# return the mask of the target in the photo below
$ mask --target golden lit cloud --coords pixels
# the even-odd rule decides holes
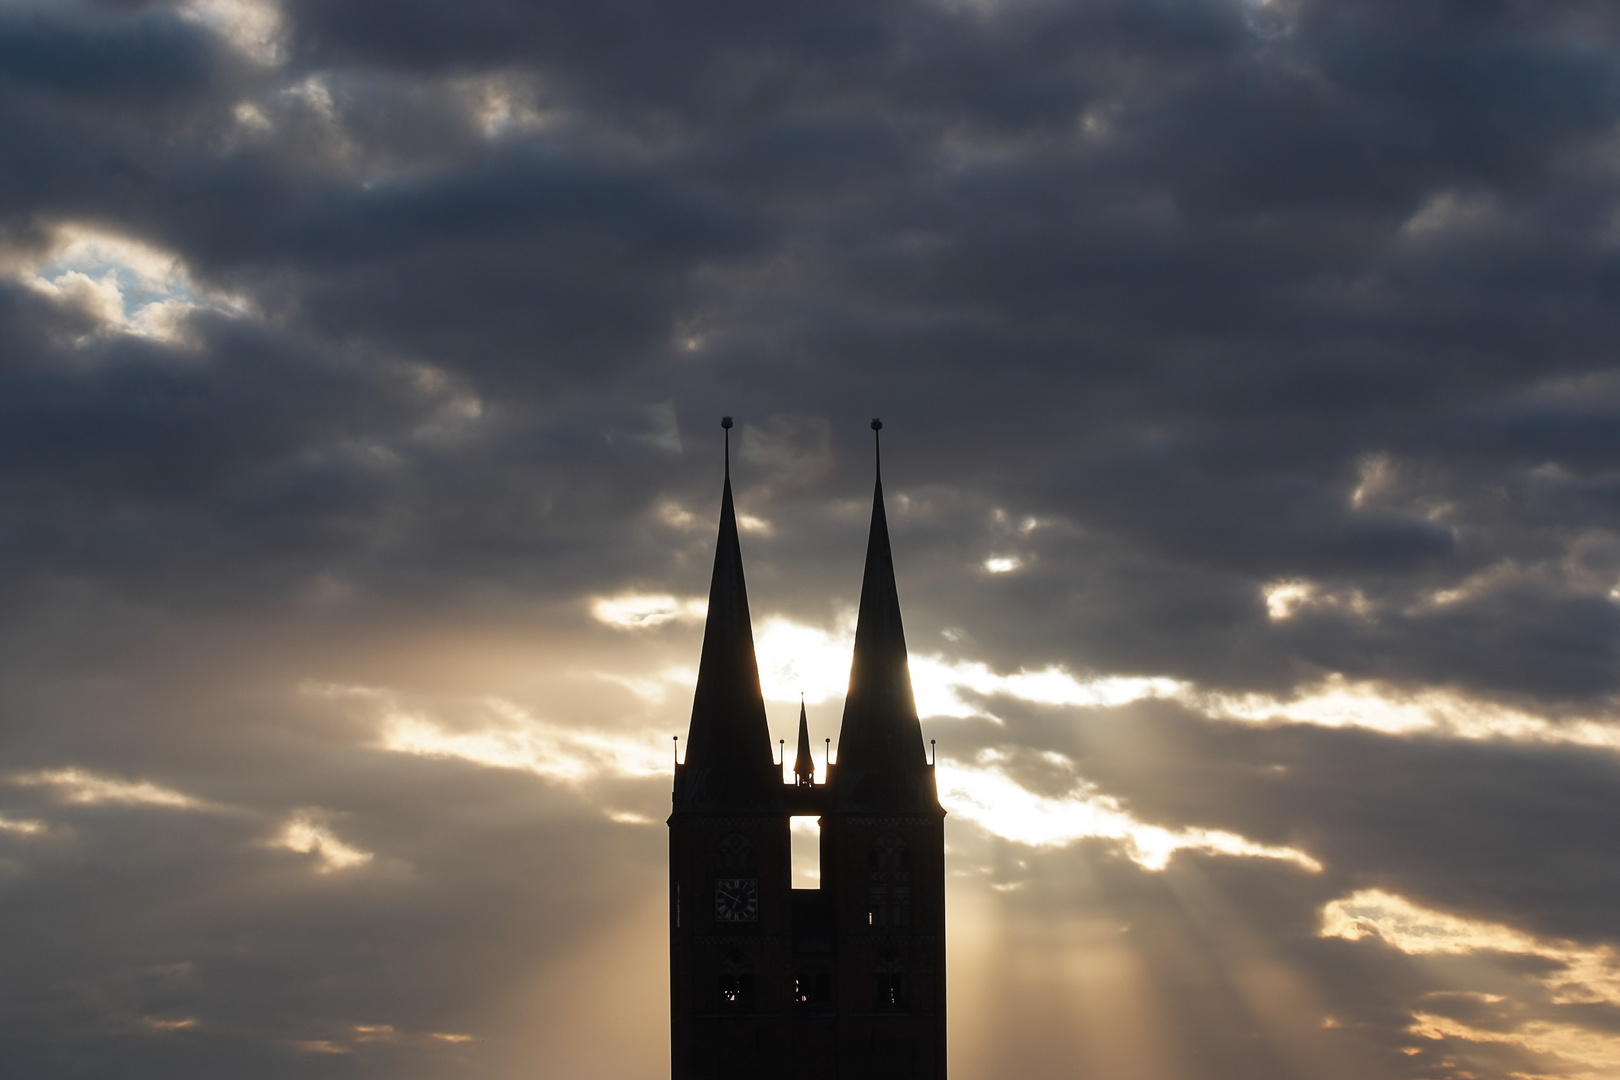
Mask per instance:
[[[1498,739],[1527,742],[1564,743],[1620,750],[1620,728],[1593,718],[1557,722],[1517,709],[1445,689],[1399,690],[1374,681],[1350,681],[1336,674],[1288,699],[1256,694],[1244,695],[1194,693],[1175,695],[1213,718],[1255,723],[1296,722],[1332,727],[1362,727],[1390,734],[1421,734],[1475,740]]]
[[[1542,939],[1502,925],[1469,919],[1423,907],[1382,890],[1364,890],[1325,905],[1322,914],[1321,936],[1355,941],[1373,937],[1412,955],[1489,953],[1494,952],[1540,957],[1557,962],[1559,969],[1535,978],[1552,992],[1554,1003],[1605,1003],[1620,1006],[1620,952],[1610,946],[1587,946],[1573,942]]]
[[[293,1043],[294,1047],[301,1052],[330,1055],[338,1055],[352,1053],[351,1049],[329,1040],[304,1040]]]
[[[456,758],[483,765],[528,771],[555,781],[578,783],[609,776],[645,776],[669,773],[671,756],[662,735],[631,736],[569,727],[541,720],[511,702],[486,698],[474,704],[476,726],[455,727],[427,715],[389,707],[383,716],[380,744],[384,749],[427,757]]]
[[[141,1026],[154,1033],[165,1034],[190,1029],[195,1027],[199,1024],[196,1018],[165,1019],[150,1017],[142,1017],[139,1022]]]
[[[1322,909],[1320,935],[1352,941],[1375,939],[1412,956],[1474,956],[1489,962],[1493,954],[1541,960],[1525,975],[1520,964],[1505,964],[1498,984],[1505,987],[1522,977],[1535,987],[1516,1000],[1505,995],[1457,991],[1492,1007],[1500,1022],[1491,1029],[1443,1015],[1431,1008],[1413,1011],[1409,1031],[1414,1037],[1444,1043],[1447,1055],[1468,1060],[1472,1043],[1511,1046],[1558,1061],[1556,1075],[1574,1080],[1598,1080],[1620,1075],[1620,1034],[1569,1022],[1595,1014],[1568,1006],[1620,1006],[1620,952],[1613,947],[1537,937],[1511,927],[1426,908],[1397,895],[1372,888],[1330,902]],[[1563,1008],[1561,1017],[1536,1016],[1543,999]]]
[[[1359,616],[1367,616],[1373,607],[1360,589],[1330,590],[1316,583],[1301,579],[1286,579],[1268,583],[1260,589],[1270,618],[1274,621],[1286,620],[1305,610],[1340,610],[1349,611]]]
[[[1129,857],[1147,869],[1163,870],[1178,850],[1193,850],[1227,855],[1284,859],[1315,873],[1323,869],[1318,861],[1298,849],[1260,844],[1226,831],[1194,828],[1170,829],[1141,822],[1124,810],[1117,799],[1102,794],[1084,781],[1063,797],[1050,797],[1031,792],[992,764],[963,764],[941,761],[935,769],[942,802],[951,813],[970,819],[998,837],[1033,846],[1060,846],[1085,838],[1116,839]]]
[[[416,1032],[401,1029],[394,1024],[374,1023],[370,1024],[354,1024],[348,1028],[346,1033],[332,1038],[302,1041],[294,1044],[299,1050],[309,1053],[338,1055],[354,1053],[357,1047],[394,1045],[419,1046],[426,1044],[446,1044],[459,1046],[477,1041],[473,1035],[453,1032]]]
[[[701,623],[706,615],[707,601],[700,597],[679,598],[671,595],[629,593],[613,597],[597,598],[592,605],[592,614],[598,620],[617,629],[648,629],[674,622]]]
[[[31,819],[17,819],[0,816],[0,832],[9,832],[21,835],[33,835],[43,832],[45,828],[45,823]]]
[[[987,696],[1000,694],[1040,704],[1088,707],[1112,707],[1148,698],[1185,696],[1191,693],[1191,684],[1165,677],[1107,676],[1080,678],[1057,666],[1000,676],[982,662],[951,660],[937,656],[921,655],[911,658],[910,665],[919,712],[924,716],[966,717],[984,714],[984,710],[961,697],[961,690]]]
[[[1467,1043],[1503,1044],[1559,1059],[1558,1076],[1567,1080],[1611,1080],[1620,1074],[1620,1039],[1611,1034],[1564,1023],[1534,1020],[1517,1025],[1510,1032],[1483,1029],[1451,1018],[1421,1011],[1413,1014],[1409,1032],[1416,1037],[1455,1044],[1457,1040]],[[1538,1080],[1533,1076],[1515,1072],[1514,1077],[1524,1080]]]
[[[1216,720],[1256,724],[1301,723],[1330,727],[1358,727],[1390,734],[1541,743],[1561,743],[1620,750],[1620,727],[1606,718],[1552,719],[1447,689],[1401,690],[1376,681],[1351,681],[1335,673],[1289,697],[1264,694],[1231,694],[1206,691],[1187,681],[1161,676],[1077,676],[1057,666],[1000,676],[982,663],[915,655],[910,663],[920,712],[925,716],[984,716],[984,709],[963,697],[963,690],[986,696],[1003,695],[1040,704],[1108,709],[1147,699],[1172,700]]]
[[[407,704],[392,691],[367,686],[310,684],[305,692],[363,703],[376,727],[378,747],[393,752],[530,772],[550,780],[583,786],[602,778],[668,775],[672,766],[667,734],[650,732],[629,734],[558,724],[539,717],[520,705],[494,696],[460,699],[436,710],[420,704]]]
[[[317,856],[320,864],[319,871],[325,873],[353,868],[373,861],[373,854],[354,847],[338,839],[325,821],[326,815],[317,809],[296,811],[271,842],[271,846],[279,847],[299,853]]]
[[[918,709],[922,717],[996,717],[968,696],[1005,696],[1038,704],[1107,709],[1149,699],[1173,700],[1214,720],[1254,724],[1302,723],[1328,727],[1358,727],[1392,735],[1565,744],[1620,750],[1620,725],[1603,716],[1557,720],[1445,688],[1404,690],[1373,680],[1350,680],[1336,673],[1289,695],[1213,693],[1183,679],[1146,675],[1077,675],[1058,665],[1000,675],[983,662],[916,653],[909,661]],[[756,650],[766,699],[818,704],[842,699],[847,690],[854,631],[854,610],[844,610],[830,630],[772,614],[756,625]],[[703,600],[645,593],[597,599],[592,611],[601,622],[627,631],[677,622],[700,623],[707,608]],[[1274,611],[1291,613],[1296,584],[1287,584],[1274,600]],[[668,688],[650,684],[636,691],[651,700],[662,700]]]
[[[195,810],[210,808],[209,804],[177,791],[145,781],[130,781],[109,777],[71,767],[62,769],[40,771],[12,776],[9,781],[15,785],[52,788],[63,800],[71,803],[92,805],[106,803],[165,807],[174,809]]]
[[[317,693],[361,699],[375,710],[379,746],[390,751],[524,771],[586,790],[595,782],[610,778],[668,776],[671,754],[663,735],[649,732],[627,734],[567,726],[542,719],[513,702],[487,697],[460,702],[453,718],[417,706],[407,707],[391,692],[368,687],[319,687]],[[997,767],[991,755],[970,765],[941,761],[938,767],[941,793],[948,808],[1000,837],[1035,846],[1058,846],[1089,836],[1120,840],[1131,857],[1149,868],[1163,869],[1174,852],[1185,849],[1288,860],[1315,872],[1321,866],[1308,855],[1295,849],[1265,845],[1222,830],[1164,828],[1137,821],[1113,799],[1083,785],[1057,799],[1030,792]],[[1093,699],[1111,700],[1140,688],[1103,683],[1089,691]],[[611,808],[604,811],[613,820],[632,825],[651,821],[641,813]],[[1026,693],[1058,695],[1065,683],[1044,686],[1040,672],[1026,685]]]

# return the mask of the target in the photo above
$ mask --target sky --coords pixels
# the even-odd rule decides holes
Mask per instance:
[[[916,691],[947,811],[950,1059],[956,1080],[1603,1080],[1620,1072],[1620,11],[1588,0],[596,0],[0,0],[0,926],[0,1074],[25,1079],[649,1080],[668,1075],[666,831],[673,743],[688,722],[720,496],[722,415],[735,416],[732,474],[772,735],[792,741],[802,692],[816,746],[838,734],[870,504],[872,416],[884,418],[884,482]]]

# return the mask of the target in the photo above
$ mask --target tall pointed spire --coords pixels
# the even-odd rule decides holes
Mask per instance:
[[[675,806],[677,810],[734,810],[775,808],[780,802],[781,773],[772,753],[754,647],[729,471],[729,416],[721,421],[726,433],[726,461],[720,523],[685,763],[677,771]]]
[[[801,696],[801,709],[798,732],[796,757],[794,771],[797,786],[803,788],[814,787],[814,766],[808,731],[807,716],[804,703]]]
[[[849,686],[840,734],[834,806],[840,810],[879,811],[937,811],[939,807],[931,771],[927,764],[911,681],[881,484],[880,420],[872,420],[878,469]]]

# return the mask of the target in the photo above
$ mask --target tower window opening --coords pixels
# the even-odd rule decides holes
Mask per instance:
[[[806,816],[793,816],[790,823],[791,874],[792,887],[798,889],[816,889],[821,887],[820,844],[820,818]]]
[[[804,1010],[811,1010],[828,1005],[831,999],[831,986],[829,973],[825,971],[807,969],[797,972],[794,981],[794,1002],[797,1007]]]
[[[904,1009],[907,1005],[907,994],[906,975],[903,964],[897,953],[888,950],[879,957],[874,969],[876,1006],[881,1009]]]
[[[744,1011],[750,1009],[753,1003],[753,974],[748,964],[739,953],[732,953],[722,965],[718,978],[719,1003],[722,1008],[733,1011]]]

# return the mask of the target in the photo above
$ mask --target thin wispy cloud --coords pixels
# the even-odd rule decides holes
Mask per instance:
[[[179,791],[145,780],[127,780],[72,767],[10,775],[6,780],[15,786],[45,788],[65,802],[84,805],[110,804],[132,806],[146,806],[189,811],[215,809],[212,804]]]

